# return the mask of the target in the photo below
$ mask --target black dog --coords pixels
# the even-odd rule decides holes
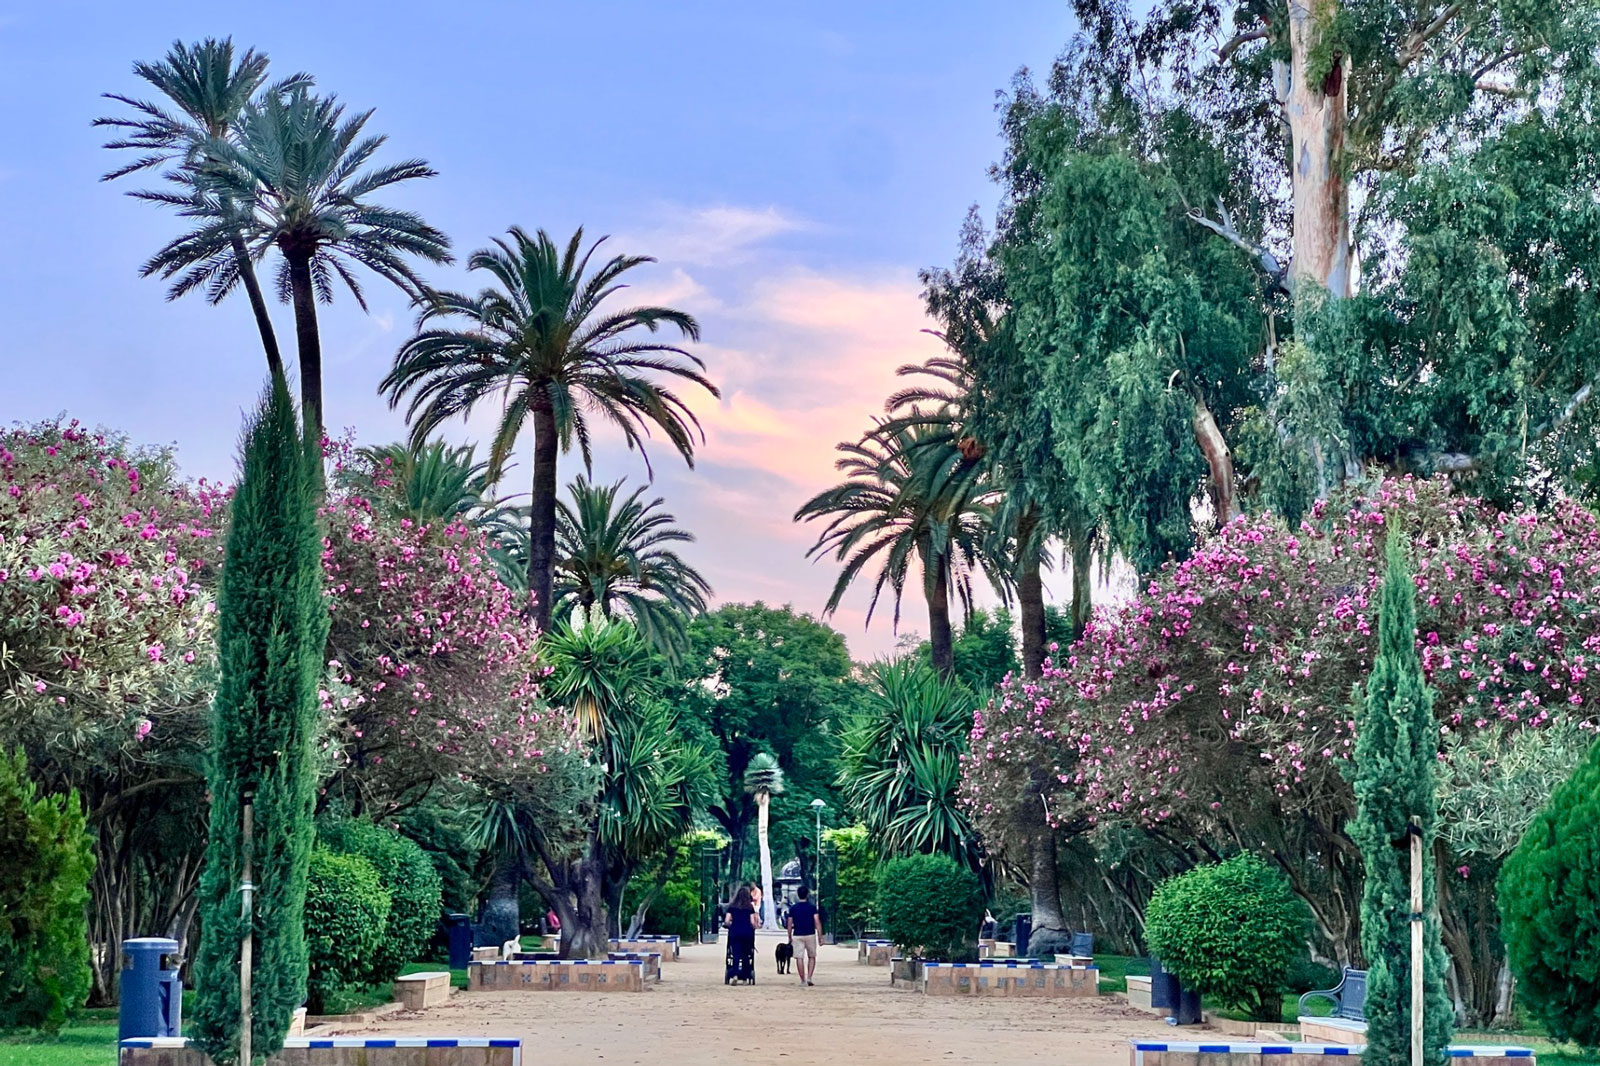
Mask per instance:
[[[775,955],[777,966],[777,973],[782,974],[789,974],[793,956],[793,946],[786,942],[780,942],[775,949]]]

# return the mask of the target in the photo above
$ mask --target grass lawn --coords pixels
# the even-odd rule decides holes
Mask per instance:
[[[0,1066],[114,1066],[117,1059],[117,1012],[113,1009],[86,1011],[74,1024],[67,1026],[57,1038],[37,1035],[0,1037]]]

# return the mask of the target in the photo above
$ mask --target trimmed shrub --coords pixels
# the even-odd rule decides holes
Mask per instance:
[[[1310,914],[1281,873],[1254,855],[1242,854],[1220,863],[1201,866],[1159,884],[1145,912],[1147,944],[1167,970],[1177,975],[1184,985],[1263,1021],[1281,1022],[1281,993],[1296,962],[1304,954]]]
[[[906,954],[946,961],[972,961],[976,956],[976,940],[985,910],[983,886],[977,875],[944,855],[915,855],[887,862],[880,873],[876,903],[888,938]]]
[[[319,841],[337,853],[359,856],[371,864],[390,899],[383,940],[371,956],[367,979],[373,982],[391,981],[405,965],[421,958],[441,918],[441,880],[431,860],[417,843],[391,830],[363,820],[344,819],[327,822],[318,827]]]
[[[391,900],[371,862],[357,855],[342,855],[319,846],[312,852],[304,910],[305,934],[309,955],[308,1005],[310,1014],[322,1013],[330,996],[368,981],[371,955],[382,948]]]
[[[0,869],[0,1028],[59,1030],[71,1013],[84,1004],[90,985],[89,940],[85,908],[88,897],[87,884],[94,865],[83,813],[76,790],[66,796],[40,796],[27,774],[26,759],[20,751],[13,757],[0,755]]]
[[[1570,779],[1558,787],[1525,832],[1520,844],[1504,864],[1497,883],[1502,929],[1521,1001],[1548,1029],[1553,1040],[1575,1042],[1589,1049],[1600,1045],[1600,880],[1593,872],[1600,867],[1600,743],[1596,743]]]

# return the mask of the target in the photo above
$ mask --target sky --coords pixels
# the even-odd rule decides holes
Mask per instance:
[[[0,425],[64,415],[124,432],[136,443],[174,444],[185,475],[231,478],[241,419],[263,386],[264,360],[243,293],[214,308],[197,295],[167,303],[161,283],[138,277],[140,263],[179,231],[181,220],[121,194],[140,183],[97,180],[116,161],[91,119],[119,110],[102,92],[147,96],[130,64],[160,57],[173,40],[228,35],[271,56],[274,76],[303,70],[352,109],[376,108],[368,128],[390,137],[378,160],[427,159],[439,176],[386,192],[384,202],[415,210],[452,237],[458,260],[515,224],[566,239],[578,226],[614,251],[655,256],[626,298],[681,307],[699,318],[704,340],[694,348],[723,394],[694,401],[707,438],[691,471],[668,449],[653,448],[654,492],[699,540],[683,553],[712,581],[718,602],[763,600],[819,615],[838,571],[832,561],[805,558],[816,531],[790,520],[800,503],[835,480],[834,443],[857,438],[897,383],[894,368],[938,353],[919,299],[918,269],[952,261],[962,216],[973,202],[991,216],[996,194],[986,170],[999,154],[996,96],[1023,66],[1042,71],[1074,32],[1066,0],[816,2],[800,5],[592,0],[582,3],[389,3],[127,4],[0,1],[0,98],[6,101],[0,172]],[[328,428],[369,444],[401,439],[405,422],[375,390],[414,321],[403,296],[371,278],[368,314],[343,293],[321,310]],[[832,618],[859,659],[889,653],[898,640],[886,607],[865,627],[866,593],[855,591]],[[595,479],[643,481],[646,465],[612,437],[596,453]],[[502,490],[526,493],[532,441],[525,439]],[[926,632],[926,612],[914,587],[905,602],[899,633]],[[487,439],[493,411],[444,431],[460,443]],[[423,270],[430,284],[479,287],[460,265]],[[279,340],[292,360],[292,315],[274,306]],[[576,454],[562,461],[563,483],[583,469]]]

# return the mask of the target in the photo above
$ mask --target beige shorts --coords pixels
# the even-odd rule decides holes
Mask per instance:
[[[814,960],[818,957],[818,939],[816,935],[803,936],[797,935],[792,938],[796,958],[803,954]]]

